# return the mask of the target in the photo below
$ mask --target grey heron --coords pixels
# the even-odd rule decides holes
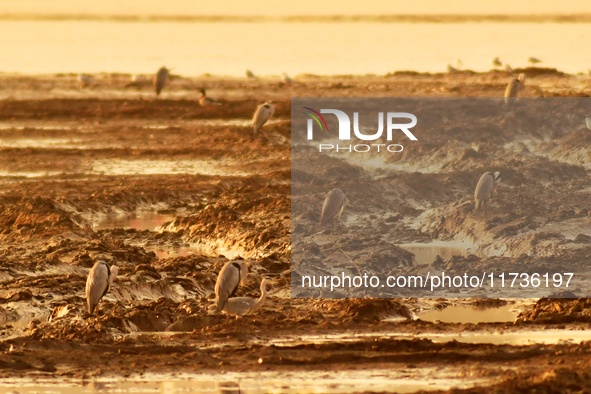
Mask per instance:
[[[77,74],[77,79],[78,87],[80,90],[95,83],[95,79],[90,76],[82,73]]]
[[[220,102],[207,96],[206,94],[206,90],[202,87],[200,90],[201,95],[198,101],[201,106],[219,105],[223,105]]]
[[[219,272],[215,286],[216,304],[216,311],[221,312],[225,307],[228,299],[234,295],[238,287],[242,283],[244,283],[248,275],[249,267],[247,263],[242,261],[230,261],[225,264]]]
[[[292,85],[294,81],[284,72],[282,75],[282,80],[285,85],[290,86]]]
[[[587,117],[585,120],[587,128],[590,130],[591,130],[591,117]]]
[[[349,202],[349,201],[341,189],[336,188],[329,191],[326,195],[323,203],[321,215],[320,223],[321,227],[331,221],[334,226],[334,221],[339,219],[345,207]]]
[[[518,95],[519,91],[525,80],[525,74],[521,74],[516,78],[512,79],[508,84],[505,90],[504,96],[504,100],[506,108],[509,109],[512,107]]]
[[[100,300],[107,292],[115,279],[118,272],[118,267],[114,266],[110,267],[105,261],[98,261],[91,269],[87,278],[86,285],[86,299],[89,313],[93,313]]]
[[[154,88],[157,95],[159,95],[168,82],[169,76],[169,70],[164,66],[159,69],[154,77],[153,82]]]
[[[269,119],[274,113],[275,108],[273,101],[268,101],[263,104],[258,106],[253,117],[253,123],[252,123],[254,130],[255,134],[261,131],[262,127]]]
[[[493,174],[492,172],[485,172],[480,178],[476,186],[474,194],[475,210],[485,206],[490,199],[494,192],[497,184],[500,180],[500,172],[498,171]]]
[[[245,315],[257,312],[261,308],[265,301],[267,294],[267,285],[269,282],[267,278],[263,278],[260,285],[261,296],[257,299],[249,297],[233,297],[228,299],[224,308],[224,311],[229,314],[236,315]]]

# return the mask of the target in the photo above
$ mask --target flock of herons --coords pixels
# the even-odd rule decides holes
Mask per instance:
[[[230,315],[247,315],[258,311],[266,300],[268,280],[263,278],[260,285],[261,296],[257,299],[249,297],[235,297],[235,293],[240,285],[244,283],[249,273],[249,263],[242,261],[230,261],[225,264],[219,272],[215,286],[215,311],[219,313],[224,312]],[[117,274],[118,268],[100,260],[92,268],[89,273],[86,284],[86,295],[88,311],[91,315],[102,297],[107,293]],[[320,221],[321,226],[332,224],[334,229],[335,222],[339,220],[342,213],[349,201],[341,189],[335,188],[326,194],[323,202]],[[486,209],[486,205],[493,195],[500,179],[500,171],[493,172],[487,172],[481,175],[474,191],[474,197],[475,211],[481,208]],[[260,132],[261,128],[274,113],[274,104],[269,101],[258,106],[253,117],[253,128],[255,133]],[[525,75],[521,74],[509,82],[504,92],[504,103],[507,109],[511,109],[525,80]],[[169,70],[165,67],[161,67],[154,77],[153,83],[156,94],[159,95],[166,85],[169,77]],[[216,105],[222,105],[217,100],[207,97],[205,89],[201,89],[199,101],[201,106]],[[499,59],[495,58],[492,63],[497,67],[503,66]],[[285,83],[293,83],[285,73],[283,77]],[[586,125],[591,131],[591,118],[586,118]],[[539,63],[540,59],[530,58],[529,62],[533,64]],[[251,71],[247,70],[247,77],[255,77]],[[80,73],[79,80],[85,76]]]
[[[252,126],[255,134],[261,131],[263,126],[270,119],[274,113],[275,107],[273,101],[268,101],[256,107],[252,122]],[[157,71],[152,80],[154,90],[157,96],[163,91],[169,80],[171,70],[163,66]],[[218,100],[208,97],[205,89],[201,87],[198,102],[201,106],[223,105]],[[88,74],[78,73],[77,80],[79,89],[96,84],[94,78]],[[135,74],[131,76],[131,82],[126,85],[126,87],[133,86],[140,86],[148,81],[141,75]],[[285,85],[289,86],[293,84],[293,80],[285,73],[283,73],[282,80]],[[255,78],[255,75],[248,69],[245,74],[250,78]]]

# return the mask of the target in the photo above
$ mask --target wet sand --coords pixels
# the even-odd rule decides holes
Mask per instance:
[[[127,75],[98,75],[96,85],[78,91],[74,75],[36,76],[0,75],[0,379],[58,378],[85,381],[106,377],[121,380],[147,373],[193,374],[250,373],[324,373],[325,378],[338,370],[361,376],[366,371],[388,371],[393,391],[407,379],[438,379],[428,388],[476,393],[585,390],[591,385],[589,328],[591,309],[589,299],[545,299],[516,305],[517,322],[485,323],[434,323],[415,318],[423,313],[457,304],[481,310],[507,304],[506,300],[311,300],[290,298],[290,97],[316,96],[494,97],[501,95],[510,76],[502,72],[481,73],[429,74],[405,73],[386,76],[299,76],[296,84],[288,88],[270,77],[253,80],[175,77],[158,100],[148,87],[126,88]],[[499,165],[513,191],[501,187],[488,221],[468,215],[462,199],[470,199],[475,171],[469,169],[471,162],[420,175],[401,171],[387,184],[417,204],[400,205],[398,217],[389,230],[402,244],[444,239],[466,242],[473,233],[485,240],[478,248],[495,249],[495,242],[511,245],[504,255],[475,260],[474,254],[447,258],[441,263],[454,270],[476,263],[508,266],[555,258],[585,265],[591,256],[591,239],[588,235],[591,181],[584,166],[589,162],[589,130],[579,129],[559,137],[553,146],[543,144],[543,135],[525,150],[516,150],[508,141],[495,147],[474,137],[484,150],[507,149],[507,159]],[[239,294],[257,297],[260,275],[274,280],[268,301],[259,314],[235,319],[209,312],[217,272],[227,260],[239,257],[252,260],[254,273]],[[530,69],[523,97],[589,97],[589,79],[585,76],[570,76],[544,69]],[[85,314],[84,286],[88,270],[98,258],[118,264],[120,275],[92,318]],[[256,105],[268,99],[278,103],[274,118],[265,128],[266,139],[252,134],[249,122]],[[444,158],[436,152],[422,152],[424,162],[457,163],[471,153],[451,148]],[[209,96],[225,101],[223,106],[199,107],[196,92],[205,85]],[[518,188],[527,172],[540,177],[535,189]],[[558,205],[552,190],[573,191]],[[525,203],[533,193],[546,193],[531,206]],[[309,184],[320,193],[325,179],[316,179]],[[527,233],[545,226],[546,237]],[[521,334],[514,342],[498,339]],[[367,387],[357,391],[373,392],[370,378]],[[401,250],[397,257],[414,259]]]

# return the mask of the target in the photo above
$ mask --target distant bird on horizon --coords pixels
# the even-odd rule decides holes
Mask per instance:
[[[225,263],[218,275],[215,286],[216,306],[216,310],[218,313],[225,309],[228,299],[234,295],[239,285],[245,282],[249,272],[249,264],[243,261],[230,261]]]
[[[463,64],[462,60],[458,58],[457,60],[456,58],[456,68],[459,69],[463,68]]]
[[[591,130],[591,117],[588,117],[584,120],[586,121],[586,125],[589,130]]]
[[[514,71],[512,67],[508,64],[505,64],[505,71],[509,73],[513,73]]]
[[[508,84],[505,90],[504,96],[504,100],[505,106],[507,110],[511,109],[518,95],[519,91],[523,85],[525,80],[525,74],[521,73],[518,77],[511,80]]]
[[[325,196],[322,208],[320,221],[320,225],[323,226],[330,222],[334,229],[334,224],[336,220],[339,220],[346,205],[348,205],[349,201],[341,189],[336,188],[329,191]]]
[[[498,67],[502,67],[503,63],[499,60],[499,57],[495,57],[492,62],[492,63],[495,68]]]
[[[149,82],[145,77],[144,75],[140,74],[131,74],[130,78],[130,82],[129,82],[124,86],[125,88],[132,87],[139,87],[144,84],[148,82]]]
[[[95,84],[95,79],[91,76],[86,74],[80,73],[77,76],[78,89],[82,90],[84,88],[89,86]]]
[[[198,101],[200,105],[204,107],[214,105],[222,105],[222,103],[215,99],[211,98],[206,95],[206,91],[203,87],[200,90],[201,95]]]
[[[292,85],[294,81],[284,72],[282,75],[282,80],[285,85],[290,86]]]
[[[256,78],[255,74],[250,70],[248,69],[247,68],[246,73],[247,78]]]
[[[500,172],[498,171],[493,174],[492,172],[485,172],[480,178],[475,189],[474,196],[475,206],[475,210],[486,207],[486,205],[494,193],[497,184],[500,180]]]
[[[274,113],[275,107],[273,101],[268,101],[263,104],[258,106],[253,117],[253,121],[252,126],[253,124],[254,133],[256,134],[261,131],[262,127],[270,118]]]
[[[447,67],[447,72],[450,73],[454,73],[459,71],[459,70],[450,64],[448,64]]]
[[[118,267],[114,266],[110,267],[105,261],[98,261],[91,269],[87,278],[85,292],[86,290],[86,297],[88,310],[90,314],[93,314],[96,307],[101,299],[107,292],[115,279],[118,272]]]
[[[543,61],[535,57],[529,57],[528,60],[529,63],[533,65],[537,64],[542,62]]]
[[[263,278],[260,285],[261,296],[257,299],[249,297],[232,297],[228,299],[224,308],[225,312],[232,315],[245,315],[254,313],[261,309],[266,299],[267,293],[267,285],[269,282],[267,278]]]
[[[154,77],[153,82],[154,88],[157,95],[158,96],[159,96],[161,92],[166,85],[168,81],[169,77],[169,70],[164,66],[159,69]]]

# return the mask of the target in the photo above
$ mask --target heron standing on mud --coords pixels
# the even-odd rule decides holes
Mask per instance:
[[[153,82],[155,91],[157,95],[159,95],[168,82],[169,76],[169,70],[164,66],[159,69],[154,77]]]
[[[262,127],[269,119],[274,113],[275,108],[273,101],[268,101],[263,104],[258,106],[253,117],[253,121],[252,126],[253,124],[254,133],[256,134],[261,131]]]
[[[234,295],[239,285],[245,282],[249,271],[249,267],[247,263],[242,261],[230,261],[225,264],[219,272],[215,286],[216,304],[216,310],[219,314],[226,306],[228,299]]]
[[[320,225],[323,226],[330,222],[334,229],[334,222],[339,219],[345,207],[349,202],[349,201],[341,189],[335,188],[328,192],[326,195],[323,203],[320,221]]]
[[[258,311],[263,305],[265,301],[267,294],[267,285],[269,282],[267,278],[263,278],[260,285],[261,296],[257,299],[249,297],[233,297],[228,299],[223,310],[229,314],[236,315],[245,315],[254,313]]]
[[[200,91],[201,95],[198,101],[200,105],[206,107],[206,106],[215,105],[222,105],[220,102],[207,96],[205,88],[201,88]]]
[[[100,300],[107,292],[115,279],[118,272],[118,267],[114,266],[110,267],[105,261],[96,262],[88,274],[86,285],[86,299],[89,313],[92,315]]]
[[[478,182],[474,193],[475,209],[476,211],[480,208],[485,206],[490,199],[494,192],[497,184],[500,180],[500,172],[498,171],[493,174],[492,172],[485,172],[480,178]]]
[[[525,80],[525,74],[521,73],[518,77],[511,80],[507,86],[504,95],[504,100],[506,109],[509,110],[511,109],[518,95],[519,91]]]

